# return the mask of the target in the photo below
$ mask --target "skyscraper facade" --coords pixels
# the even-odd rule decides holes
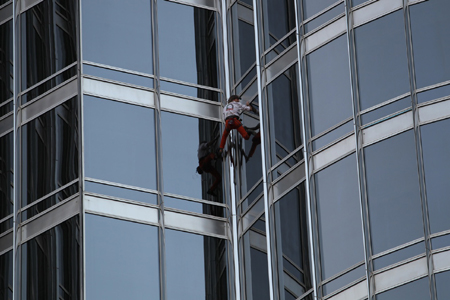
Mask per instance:
[[[448,16],[449,0],[65,0],[0,0],[0,300],[24,299],[297,300],[388,300],[392,299],[441,300],[450,299],[450,121],[450,42]],[[233,130],[221,155],[217,151],[224,127],[222,110],[231,94],[254,107],[240,116],[251,137],[247,140]]]

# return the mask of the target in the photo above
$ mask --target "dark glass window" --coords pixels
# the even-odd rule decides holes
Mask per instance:
[[[13,252],[12,250],[0,256],[0,300],[9,300],[13,299]]]
[[[290,288],[292,293],[295,295],[294,300],[311,288],[311,284],[308,241],[307,222],[307,213],[304,182],[278,201],[275,203],[275,214],[276,238],[277,250],[282,256],[278,255],[279,259],[278,265],[279,269],[278,274],[287,274],[295,279],[288,284],[283,277],[278,278],[280,282],[280,287]]]
[[[119,0],[82,0],[83,55],[83,59],[95,62],[131,70],[147,73],[153,73],[153,67],[151,13],[151,1],[145,0],[133,0],[132,4]]]
[[[425,173],[426,189],[431,232],[434,233],[450,229],[450,220],[448,216],[450,209],[450,201],[448,201],[450,193],[450,161],[449,157],[450,149],[450,119],[449,119],[426,125],[421,127],[421,133]]]
[[[159,52],[161,76],[175,79],[206,86],[218,87],[217,46],[218,41],[217,36],[218,28],[217,30],[218,16],[214,11],[168,2],[170,1],[158,0],[158,7]]]
[[[265,221],[261,218],[243,237],[242,241],[245,269],[245,289],[246,299],[251,300],[269,300],[269,290],[268,271],[267,250],[265,231]]]
[[[428,277],[426,277],[415,281],[401,286],[380,294],[376,295],[376,300],[395,300],[399,299],[418,300],[424,300],[431,299],[430,296]]]
[[[319,1],[315,0],[302,0],[303,8],[303,19],[305,20],[325,9],[331,5],[337,2],[337,0],[323,0]]]
[[[450,37],[448,33],[450,28],[448,21],[448,11],[450,11],[450,2],[446,0],[435,0],[424,2],[410,7],[411,24],[415,73],[417,88],[423,87],[449,80],[450,78]]]
[[[85,175],[88,177],[145,188],[156,189],[155,135],[154,130],[154,110],[149,108],[84,95],[84,123],[85,129],[84,133],[85,147]]]
[[[441,300],[449,299],[450,297],[450,285],[448,284],[450,281],[450,272],[449,271],[445,272],[439,273],[435,275],[437,292],[438,299]]]
[[[163,160],[164,188],[166,192],[203,199],[222,202],[222,183],[223,179],[222,168],[222,162],[214,158],[208,161],[209,163],[202,164],[204,170],[202,175],[197,173],[197,168],[200,164],[198,150],[200,145],[204,143],[210,143],[205,152],[208,156],[216,151],[221,133],[219,123],[207,120],[190,117],[166,112],[161,112],[162,136]],[[212,189],[216,196],[207,194],[208,189]],[[217,184],[213,183],[217,180],[217,175],[221,176],[220,177]]]
[[[356,159],[354,155],[350,155],[336,163],[319,172],[315,176],[315,185],[319,228],[322,281],[364,260],[363,240],[358,185]],[[357,276],[354,280],[364,274],[356,274]]]
[[[183,299],[190,300],[209,299],[228,300],[227,265],[227,261],[226,240],[193,234],[172,230],[165,230],[166,260],[166,274],[167,300],[176,300]]]
[[[92,299],[159,299],[159,278],[158,231],[156,227],[104,217],[86,214],[86,243],[85,247],[86,257],[86,299]]]
[[[233,159],[236,163],[239,158],[239,164],[234,167],[239,168],[240,176],[241,197],[244,197],[250,190],[253,187],[262,179],[262,161],[260,143],[261,141],[260,136],[256,135],[251,136],[248,140],[244,140],[237,132],[238,137],[236,149],[238,157],[233,157],[234,153],[228,147],[229,153]],[[241,117],[244,125],[251,127],[259,121],[254,116],[250,116],[246,114],[242,114]],[[253,201],[259,194],[252,192],[253,196],[251,200]],[[256,132],[260,132],[257,128]],[[225,149],[227,149],[227,145]]]
[[[77,57],[76,29],[77,27],[77,1],[61,0],[46,0],[34,6],[21,15],[21,31],[22,39],[21,41],[22,79],[21,91],[26,89],[76,61]],[[45,86],[32,96],[36,96],[42,93],[53,86]],[[69,78],[75,74],[70,73],[63,80]]]
[[[296,23],[295,14],[294,0],[285,0],[281,1],[275,0],[264,0],[262,2],[264,14],[264,20],[263,22],[265,35],[264,40],[265,49],[269,48],[274,44],[281,40],[285,35],[295,28]],[[283,41],[283,46],[287,47],[296,40],[296,36],[290,36],[289,39]]]
[[[301,140],[300,111],[298,102],[297,77],[297,65],[294,65],[280,76],[267,87],[268,93],[268,97],[269,125],[270,136],[271,138],[270,145],[272,149],[272,166],[281,160],[302,144]],[[293,157],[298,163],[302,158],[302,151]]]
[[[419,190],[418,176],[414,136],[413,131],[407,131],[378,143],[364,148],[366,171],[367,189],[372,247],[374,255],[423,236],[422,213]]]
[[[14,177],[13,168],[14,159],[13,150],[13,133],[10,133],[0,138],[0,220],[8,216],[13,214],[13,206],[14,202],[13,197],[14,197],[13,192]],[[0,233],[4,232],[12,227],[12,219],[7,222],[0,223]]]
[[[44,211],[54,205],[67,199],[79,191],[78,182],[77,182],[67,187],[62,189],[58,192],[51,195],[43,199],[41,199],[34,205],[29,208],[22,210],[22,221],[26,220]]]
[[[355,29],[355,35],[357,66],[358,79],[360,102],[360,109],[363,110],[403,94],[410,91],[407,57],[405,28],[403,14],[403,10],[399,10]]]
[[[79,147],[78,116],[78,98],[75,97],[61,105],[31,121],[22,127],[22,134],[21,138],[22,144],[22,206],[27,205],[77,178],[78,178],[79,157],[78,156]]]
[[[13,25],[12,27],[13,21],[11,20],[1,25],[0,26],[0,117],[11,111],[12,111],[12,103],[9,105],[2,105],[5,101],[13,97]]]
[[[20,270],[21,282],[21,299],[70,299],[74,300],[81,299],[80,292],[80,246],[79,242],[80,232],[79,218],[76,216],[71,219],[62,223],[27,242],[21,246],[21,266]]]
[[[352,103],[350,85],[350,77],[348,60],[347,39],[346,35],[344,35],[313,52],[307,56],[308,78],[309,104],[310,108],[312,137],[319,134],[328,128],[352,116]]]
[[[234,83],[237,83],[241,78],[249,69],[255,62],[255,58],[256,54],[255,49],[255,44],[254,29],[253,25],[248,23],[240,18],[239,19],[239,15],[238,10],[248,8],[241,8],[238,4],[234,4],[232,8],[232,27],[233,49],[233,58],[234,62],[233,66],[234,70]]]

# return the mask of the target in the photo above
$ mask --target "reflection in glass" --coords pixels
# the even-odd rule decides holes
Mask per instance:
[[[441,300],[450,299],[450,285],[448,284],[450,281],[450,271],[445,272],[439,273],[435,275],[436,284],[437,294],[438,299]]]
[[[27,242],[21,246],[21,270],[20,274],[21,278],[21,299],[70,299],[74,300],[81,299],[80,294],[80,247],[79,240],[80,232],[79,217],[75,216]]]
[[[239,167],[241,198],[245,196],[262,178],[262,162],[260,141],[261,143],[260,135],[256,134],[249,139],[245,140],[239,136],[238,139],[238,145],[236,146],[238,158],[233,157],[233,160],[238,163],[237,167]],[[253,115],[242,114],[241,117],[244,121],[242,123],[249,127],[256,128],[258,133],[257,125],[260,121]],[[252,201],[260,194],[252,192],[253,196],[248,198]],[[247,203],[249,206],[250,202]]]
[[[0,256],[0,300],[9,300],[13,299],[13,252],[12,250]]]
[[[0,138],[0,220],[8,216],[13,214],[13,206],[14,202],[13,188],[14,180],[13,167],[14,163],[13,146],[13,133],[10,133]],[[12,227],[12,219],[6,222],[0,223],[0,234],[5,231]]]
[[[286,0],[282,1],[274,0],[263,0],[262,2],[264,19],[262,23],[264,26],[264,49],[268,49],[274,44],[281,40],[285,35],[295,28],[296,23],[295,14],[294,0]],[[285,39],[281,45],[286,48],[296,41],[296,36],[290,36],[289,39]]]
[[[86,258],[86,299],[92,300],[99,299],[117,300],[130,299],[159,299],[159,276],[158,241],[158,231],[156,227],[104,217],[86,214],[86,240],[85,244]]]
[[[85,175],[88,177],[140,187],[151,189],[156,189],[155,135],[154,130],[154,110],[149,108],[84,95]]]
[[[411,24],[415,73],[415,77],[418,89],[419,88],[442,82],[450,79],[450,38],[449,34],[448,11],[450,11],[450,2],[446,0],[433,0],[410,6]]]
[[[141,72],[152,74],[153,72],[152,38],[151,1],[145,0],[134,0],[130,3],[119,0],[82,0],[82,15],[83,59],[90,61]]]
[[[164,186],[165,192],[177,194],[196,198],[222,202],[222,187],[220,181],[215,189],[209,194],[206,192],[213,186],[213,182],[217,179],[210,173],[204,171],[201,175],[196,172],[199,165],[198,149],[200,144],[205,142],[211,145],[206,151],[207,156],[214,153],[218,146],[218,140],[220,133],[220,124],[216,122],[165,112],[161,112],[161,122],[163,157],[163,168]],[[209,163],[218,173],[223,178],[221,161],[213,158]]]
[[[215,87],[219,87],[219,79],[217,62],[218,32],[217,24],[219,23],[217,12],[190,6],[183,5],[166,1],[158,0],[158,9],[159,52],[161,76],[206,86]],[[206,97],[198,94],[198,98],[208,98]]]
[[[27,205],[79,177],[78,168],[79,163],[78,158],[78,99],[76,97],[67,101],[48,112],[29,122],[22,127],[22,182],[22,206]]]
[[[52,206],[67,199],[79,191],[78,182],[71,185],[52,195],[44,199],[40,199],[37,204],[33,205],[29,208],[23,211],[22,212],[22,221],[26,220],[46,210]]]
[[[1,25],[0,26],[0,117],[12,110],[12,105],[2,105],[5,101],[13,97],[13,25],[12,27],[13,21],[11,20]]]
[[[44,0],[21,15],[21,39],[22,84],[21,89],[22,91],[69,65],[77,60],[76,27],[77,1],[70,1]],[[34,96],[34,97],[44,92],[50,88],[44,85]],[[61,81],[68,79],[62,77]]]
[[[418,300],[427,300],[431,299],[430,296],[428,276],[424,278],[420,279],[407,284],[401,286],[380,294],[376,295],[376,300],[395,300],[399,299]]]
[[[364,260],[363,238],[362,229],[358,185],[356,159],[354,155],[350,155],[334,164],[319,172],[315,176],[315,184],[319,230],[322,281]],[[364,275],[363,271],[361,274],[355,274],[356,278],[351,279],[354,280]]]
[[[450,161],[449,157],[450,151],[450,119],[441,121],[426,125],[421,127],[421,134],[425,174],[426,188],[431,234],[450,229],[450,219],[447,214],[450,210],[450,203],[449,199],[450,191]]]
[[[273,166],[297,148],[302,144],[301,138],[300,113],[298,100],[297,79],[297,65],[294,65],[280,76],[267,87],[269,120],[270,144],[272,157],[271,162]],[[292,158],[297,162],[302,159],[302,152],[298,151]]]
[[[275,203],[275,218],[277,257],[280,277],[278,276],[280,290],[284,287],[285,292],[289,291],[295,296],[294,299],[298,298],[312,287],[310,271],[307,224],[307,214],[305,188],[304,182]]]
[[[172,230],[165,230],[166,266],[167,270],[166,274],[167,300],[177,300],[181,299],[190,300],[228,300],[227,257],[226,240],[217,238],[193,234]]]
[[[345,34],[322,47],[316,50],[307,56],[309,102],[311,118],[311,126],[312,136],[316,135],[346,119],[352,116],[352,103],[350,85],[350,77],[348,60],[347,39]]]
[[[253,225],[249,231],[242,237],[242,243],[244,260],[245,268],[244,266],[245,278],[245,294],[247,300],[269,300],[269,289],[267,257],[267,248],[265,232],[265,222],[262,217],[257,224]]]
[[[254,29],[253,24],[248,23],[243,20],[239,17],[239,10],[244,9],[236,3],[231,7],[232,27],[233,51],[234,83],[237,83],[240,79],[255,62],[255,44]]]
[[[157,195],[151,193],[125,188],[104,184],[97,183],[93,182],[85,181],[85,191],[109,196],[132,200],[152,204],[157,204]]]
[[[403,10],[399,10],[355,29],[355,35],[357,66],[358,79],[360,102],[360,109],[363,110],[403,94],[410,91],[405,34],[405,28],[403,14]]]
[[[407,131],[378,143],[364,148],[366,171],[367,191],[372,245],[373,255],[419,238],[423,236],[422,213],[420,197],[414,137],[413,131]]]

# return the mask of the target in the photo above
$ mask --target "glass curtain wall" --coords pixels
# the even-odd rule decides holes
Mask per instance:
[[[104,1],[82,0],[82,14],[83,114],[85,209],[86,299],[106,298],[111,299],[133,298],[138,299],[232,299],[229,268],[231,248],[225,228],[229,217],[229,193],[223,159],[215,155],[222,129],[220,125],[220,105],[223,100],[223,70],[219,67],[222,62],[221,20],[216,8],[199,7],[194,1],[180,3],[165,1],[134,0],[132,5],[124,1]]]

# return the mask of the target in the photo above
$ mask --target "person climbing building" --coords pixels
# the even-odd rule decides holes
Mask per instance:
[[[197,167],[197,171],[200,175],[204,172],[211,174],[215,179],[215,180],[206,193],[210,195],[216,196],[215,191],[217,187],[221,181],[221,174],[217,170],[212,164],[212,160],[216,159],[216,154],[215,156],[214,151],[210,151],[210,147],[214,144],[217,139],[217,138],[209,142],[203,141],[199,144],[198,150],[197,154],[199,162],[199,166]]]
[[[240,103],[240,97],[236,95],[231,95],[228,100],[228,104],[224,107],[223,111],[223,115],[225,122],[225,128],[223,132],[221,142],[219,148],[219,153],[222,153],[224,147],[229,133],[232,129],[236,129],[246,141],[251,137],[240,121],[239,117],[245,110],[250,111],[254,110],[252,106],[247,101],[246,105]]]

